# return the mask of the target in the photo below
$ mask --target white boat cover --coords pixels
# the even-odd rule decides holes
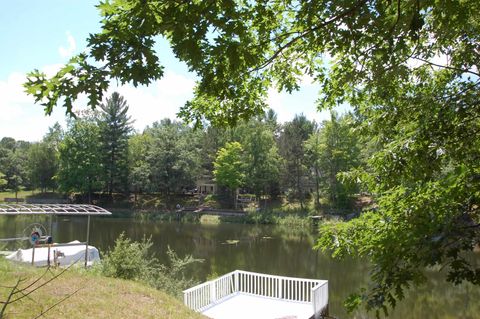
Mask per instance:
[[[79,245],[77,246],[52,246],[50,249],[50,262],[52,266],[54,263],[54,255],[55,251],[61,252],[61,256],[56,259],[60,266],[67,266],[78,261],[78,264],[83,265],[85,258],[85,252],[86,248],[85,245]],[[5,257],[13,261],[18,261],[27,263],[31,263],[32,259],[32,248],[28,249],[20,249]],[[48,263],[48,247],[42,247],[40,248],[35,248],[34,259],[34,266],[46,266]],[[88,246],[88,261],[87,265],[91,265],[100,260],[99,252],[97,248],[93,246]],[[76,240],[68,243],[68,244],[81,243]]]

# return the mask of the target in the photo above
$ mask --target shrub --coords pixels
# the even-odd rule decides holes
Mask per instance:
[[[167,248],[168,264],[166,265],[160,265],[157,271],[151,279],[151,284],[156,288],[164,291],[171,295],[179,298],[182,297],[182,291],[193,286],[197,283],[193,278],[187,278],[186,272],[191,265],[198,263],[203,262],[203,259],[194,259],[191,255],[187,255],[183,258],[177,257],[179,256],[169,247]]]
[[[106,254],[102,262],[102,272],[105,276],[128,279],[140,280],[149,276],[154,269],[154,266],[157,260],[154,256],[149,253],[149,250],[153,244],[150,238],[148,239],[144,238],[141,242],[133,242],[122,233],[116,240],[114,248]]]
[[[137,242],[125,237],[124,232],[115,240],[115,245],[112,250],[108,251],[100,266],[100,273],[106,276],[141,281],[157,289],[162,290],[176,297],[181,297],[183,290],[195,284],[195,281],[191,278],[187,278],[186,273],[187,268],[196,263],[203,262],[203,260],[193,258],[190,254],[181,259],[169,246],[167,252],[168,260],[168,264],[159,264],[158,259],[149,251],[153,244],[150,238]]]

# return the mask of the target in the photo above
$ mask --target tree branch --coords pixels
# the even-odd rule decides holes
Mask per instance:
[[[277,49],[270,58],[269,58],[261,65],[257,67],[249,72],[256,71],[264,68],[273,62],[277,58],[279,54],[287,48],[293,45],[297,41],[301,39],[307,35],[317,30],[337,21],[342,18],[352,13],[358,9],[365,4],[369,0],[360,0],[356,5],[349,9],[344,11],[338,15],[333,18],[322,23],[310,29],[306,30],[299,35],[293,38],[289,41]]]
[[[0,312],[0,318],[3,318],[4,313],[6,309],[6,307],[13,301],[10,301],[12,298],[19,285],[25,279],[20,278],[16,281],[18,282],[15,284],[10,292],[10,293],[5,302],[1,302],[3,303],[3,306]]]
[[[446,65],[443,65],[431,62],[422,58],[418,57],[412,57],[412,58],[420,61],[432,66],[434,66],[451,70],[456,71],[460,71],[464,73],[469,73],[476,76],[480,77],[480,73],[475,72],[471,70],[467,69],[458,68]]]
[[[68,295],[62,299],[55,303],[51,306],[46,309],[47,310],[42,310],[40,314],[34,318],[36,319],[41,317],[46,313],[61,303],[68,299],[82,289],[84,288],[82,287],[80,287],[72,293]]]

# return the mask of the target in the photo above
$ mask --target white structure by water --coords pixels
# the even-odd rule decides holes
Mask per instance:
[[[214,280],[193,287],[184,291],[184,302],[188,307],[213,319],[229,319],[242,318],[257,319],[280,318],[297,319],[320,318],[321,314],[328,311],[328,281],[279,276],[236,270]]]
[[[90,216],[107,216],[112,214],[103,208],[92,205],[70,204],[0,204],[0,215],[14,216],[23,215],[43,215],[51,217],[48,228],[38,223],[34,223],[25,229],[23,234],[8,238],[0,238],[0,242],[29,241],[33,248],[23,250],[19,250],[8,255],[8,259],[26,262],[31,262],[32,265],[42,266],[46,265],[51,266],[52,262],[57,265],[68,265],[82,260],[86,268],[94,262],[99,260],[99,255],[98,250],[94,247],[89,245],[90,231]],[[58,244],[53,243],[52,230],[53,232],[53,216],[87,216],[87,226],[86,239],[84,242],[74,241],[68,243]]]
[[[87,250],[85,247],[85,243],[84,244],[77,240],[62,244],[53,244],[43,247],[24,249],[19,249],[6,256],[6,259],[19,262],[30,263],[33,261],[33,265],[38,267],[47,266],[51,264],[58,266],[68,266],[75,263],[87,260],[87,266],[90,266],[94,263],[100,261],[99,250],[95,247],[89,245]],[[88,255],[86,258],[85,256],[88,250]]]

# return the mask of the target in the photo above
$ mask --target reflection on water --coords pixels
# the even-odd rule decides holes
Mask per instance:
[[[311,230],[293,231],[289,228],[276,226],[230,224],[212,225],[149,222],[115,218],[92,218],[90,241],[103,252],[111,246],[121,232],[125,231],[128,237],[139,240],[146,236],[152,238],[157,255],[163,263],[166,259],[166,250],[168,245],[181,256],[191,254],[196,258],[202,258],[206,262],[196,265],[191,274],[200,281],[205,280],[209,274],[222,274],[237,269],[280,275],[324,279],[329,279],[330,297],[330,313],[340,318],[371,318],[375,316],[371,313],[360,312],[353,314],[346,314],[342,304],[347,295],[359,287],[368,285],[368,265],[365,261],[350,259],[338,261],[312,249],[315,237]],[[429,280],[426,285],[410,293],[405,300],[398,305],[389,318],[480,318],[480,288],[466,283],[456,287],[446,283],[438,273],[432,271],[428,273]],[[85,240],[86,230],[86,218],[57,217],[53,221],[53,233],[55,242],[66,242],[74,239]],[[0,237],[19,236],[29,223],[40,220],[21,217],[2,217],[0,221]],[[44,218],[43,222],[48,226],[48,218]]]

